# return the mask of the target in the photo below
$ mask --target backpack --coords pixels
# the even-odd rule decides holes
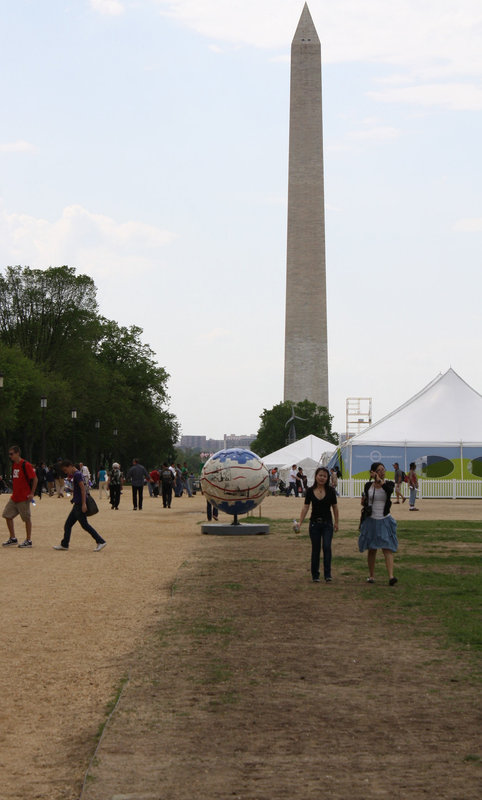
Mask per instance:
[[[170,469],[163,469],[161,473],[161,479],[163,484],[167,485],[173,481],[173,475]]]
[[[26,480],[31,490],[33,483],[33,479],[29,478],[27,472],[25,464],[27,464],[26,463],[25,458],[22,462],[22,467],[24,474]]]
[[[401,469],[402,482],[408,483],[408,475],[402,470]]]
[[[113,486],[119,486],[121,483],[121,474],[119,470],[114,468],[111,472],[110,479],[110,484]]]

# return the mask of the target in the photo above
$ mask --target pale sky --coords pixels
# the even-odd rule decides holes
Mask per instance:
[[[169,374],[170,411],[178,416],[183,434],[255,433],[261,411],[282,400],[283,386],[290,44],[304,4],[296,0],[19,0],[0,0],[1,47],[0,56],[0,267],[19,264],[37,268],[67,264],[95,279],[101,313],[123,325],[137,324]],[[374,421],[381,418],[450,366],[482,393],[481,322],[482,268],[482,3],[478,0],[313,0],[308,4],[322,45],[330,401],[335,430],[344,431],[346,397],[373,396]]]

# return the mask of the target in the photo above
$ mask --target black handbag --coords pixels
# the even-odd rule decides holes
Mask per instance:
[[[361,528],[363,521],[372,515],[372,505],[369,504],[368,493],[364,496],[364,500],[360,518],[359,529]]]
[[[86,505],[87,507],[86,516],[91,516],[97,514],[99,510],[96,502],[90,494],[86,494]]]

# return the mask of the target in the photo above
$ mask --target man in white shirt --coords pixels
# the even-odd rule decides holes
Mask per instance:
[[[287,491],[286,496],[290,496],[292,490],[296,498],[297,496],[296,478],[297,472],[297,464],[293,464],[289,474],[289,486]]]

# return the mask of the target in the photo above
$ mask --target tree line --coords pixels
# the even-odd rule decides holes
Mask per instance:
[[[136,326],[124,327],[99,315],[94,281],[87,275],[77,275],[75,269],[67,266],[53,267],[43,270],[17,266],[7,267],[0,277],[0,372],[3,377],[3,386],[0,390],[0,425],[2,472],[5,472],[5,453],[9,443],[18,443],[28,461],[51,463],[61,457],[77,457],[94,468],[117,459],[124,467],[137,455],[151,466],[173,456],[180,429],[175,416],[168,411],[167,372],[157,364],[153,350],[141,340],[142,329]]]

